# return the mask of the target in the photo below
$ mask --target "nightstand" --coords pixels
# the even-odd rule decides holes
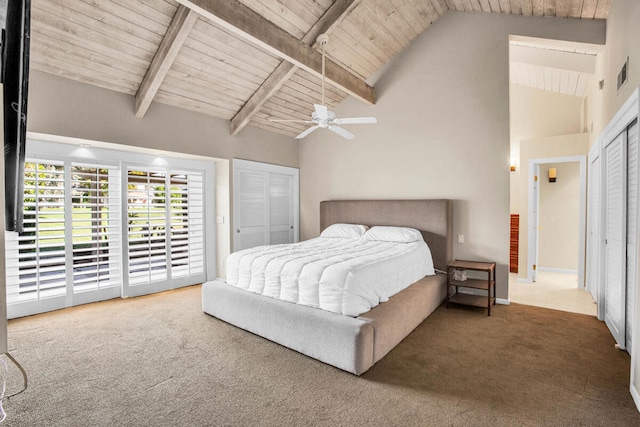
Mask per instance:
[[[482,262],[474,261],[456,260],[448,264],[447,269],[447,293],[446,297],[447,307],[452,303],[474,306],[488,309],[488,317],[491,313],[491,306],[495,304],[495,289],[496,279],[495,272],[496,262]],[[475,271],[479,272],[476,277],[469,277],[464,280],[458,280],[454,279],[454,270]],[[478,295],[459,292],[459,288],[479,289],[486,291],[486,295]],[[451,293],[451,286],[455,287],[455,292]],[[486,272],[486,278],[482,277]]]

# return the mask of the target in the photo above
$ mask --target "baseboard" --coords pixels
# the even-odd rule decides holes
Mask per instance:
[[[638,391],[634,386],[632,383],[630,386],[630,392],[638,410],[639,412],[640,410],[640,395]]]
[[[505,305],[510,305],[510,299],[496,298],[496,304]]]
[[[538,271],[552,272],[568,274],[577,274],[577,270],[563,269],[556,268],[538,267]]]

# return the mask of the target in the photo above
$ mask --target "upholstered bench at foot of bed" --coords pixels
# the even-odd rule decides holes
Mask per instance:
[[[443,302],[446,290],[446,275],[426,277],[358,318],[340,315],[322,310],[298,305],[259,295],[229,285],[220,281],[203,283],[202,292],[203,311],[224,321],[343,370],[359,375],[366,371],[390,351]]]

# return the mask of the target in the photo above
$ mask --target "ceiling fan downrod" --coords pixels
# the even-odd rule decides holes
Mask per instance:
[[[325,105],[324,95],[325,89],[325,47],[328,42],[328,35],[324,33],[317,36],[316,42],[322,47],[322,73],[321,96],[321,105]]]

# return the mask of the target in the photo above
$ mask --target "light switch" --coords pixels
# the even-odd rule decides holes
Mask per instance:
[[[458,234],[457,237],[457,242],[460,243],[464,243],[464,235],[462,234]]]
[[[223,216],[216,216],[216,223],[219,224],[224,224],[225,217]]]

